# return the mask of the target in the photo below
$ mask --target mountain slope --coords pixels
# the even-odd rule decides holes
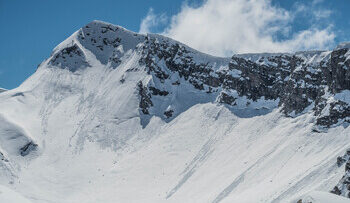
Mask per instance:
[[[307,195],[300,201],[305,202],[323,203],[327,203],[331,202],[336,203],[345,203],[349,202],[349,200],[342,197],[336,196],[328,193],[322,192],[316,192],[316,191]]]
[[[344,174],[343,165],[337,164],[337,157],[343,155],[350,146],[348,119],[350,111],[348,95],[349,59],[349,48],[344,44],[332,51],[306,52],[291,54],[238,55],[229,58],[220,58],[201,53],[171,39],[155,34],[143,35],[131,32],[121,27],[98,21],[93,21],[76,32],[54,49],[52,55],[39,66],[38,70],[19,87],[0,94],[0,119],[1,152],[7,157],[1,162],[4,173],[0,182],[34,202],[236,202],[282,202],[291,201],[312,190],[331,191]],[[18,134],[14,147],[5,143],[8,129]]]

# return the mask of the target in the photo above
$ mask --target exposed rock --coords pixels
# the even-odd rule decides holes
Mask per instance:
[[[180,85],[180,82],[178,81],[176,81],[171,84],[173,85]]]
[[[341,191],[336,185],[333,190],[330,192],[337,195],[341,195]]]
[[[142,81],[139,81],[138,86],[138,90],[140,98],[139,108],[140,108],[142,113],[145,114],[149,114],[149,110],[148,110],[153,104],[151,99],[151,95],[148,91],[147,87],[143,86],[143,85]]]
[[[2,88],[0,88],[0,93],[7,91],[6,89]]]
[[[88,67],[90,65],[86,62],[86,58],[79,46],[75,44],[71,46],[67,47],[56,53],[53,56],[49,63],[50,64],[54,66],[58,66],[62,68],[67,69],[73,72],[74,72],[82,68]]]
[[[28,143],[21,148],[20,151],[21,156],[25,156],[27,155],[32,151],[36,150],[36,149],[38,145],[32,142],[30,142]]]
[[[166,96],[170,93],[167,91],[163,90],[163,91],[151,86],[149,88],[150,91],[151,89],[152,95]]]
[[[342,157],[337,157],[337,166],[339,167],[347,161]]]
[[[236,98],[233,98],[235,97],[229,95],[224,92],[221,92],[220,97],[219,95],[218,101],[219,103],[223,103],[231,105],[235,105],[235,102]]]
[[[218,102],[230,105],[235,105],[235,98],[224,92],[236,91],[239,97],[245,97],[253,102],[263,98],[266,100],[275,100],[279,99],[279,105],[283,113],[287,116],[297,116],[307,111],[313,110],[316,120],[315,124],[321,126],[328,128],[346,122],[350,122],[350,106],[345,102],[336,100],[332,101],[327,101],[328,97],[336,94],[343,90],[350,89],[350,73],[348,69],[350,65],[349,57],[343,57],[347,53],[349,49],[339,49],[332,52],[314,52],[307,54],[277,54],[270,56],[262,56],[256,61],[247,60],[247,59],[235,56],[231,60],[226,69],[216,69],[209,63],[205,63],[194,60],[192,51],[185,46],[179,43],[172,43],[167,40],[162,40],[149,36],[145,42],[141,52],[144,56],[140,61],[141,64],[145,65],[149,74],[153,75],[163,83],[169,78],[170,72],[178,74],[182,78],[183,78],[195,88],[206,93],[211,93],[219,91],[219,97]],[[310,57],[322,59],[310,61]],[[179,85],[177,81],[171,85]],[[159,64],[165,64],[165,68]],[[153,91],[156,96],[159,93]],[[329,113],[326,113],[326,108]]]
[[[344,169],[345,167],[345,172],[343,176],[336,186],[330,192],[335,194],[347,197],[349,197],[350,193],[350,149],[348,149],[346,153],[342,156],[337,157],[337,162],[336,162],[338,167],[342,167],[345,163]]]
[[[164,115],[168,118],[172,117],[174,111],[171,109],[166,111],[165,110]]]

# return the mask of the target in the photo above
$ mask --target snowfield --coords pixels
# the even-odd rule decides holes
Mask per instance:
[[[336,196],[336,195],[325,192],[313,191],[303,197],[302,202],[322,203],[331,203],[329,202],[336,203],[348,203],[349,201],[349,199],[342,197]]]
[[[331,202],[350,202],[350,200],[329,193],[344,174],[344,166],[337,167],[337,157],[343,155],[350,146],[350,129],[344,124],[319,132],[314,131],[315,116],[309,111],[294,117],[287,117],[281,113],[276,101],[262,98],[248,107],[246,98],[240,98],[234,108],[217,102],[216,95],[202,94],[176,74],[171,75],[172,84],[180,80],[179,85],[165,84],[165,90],[171,89],[171,95],[164,99],[160,96],[154,96],[153,105],[150,109],[151,114],[142,114],[140,110],[140,92],[137,83],[158,85],[159,81],[145,71],[145,66],[139,63],[141,55],[137,49],[145,36],[130,32],[118,27],[122,40],[126,38],[127,43],[115,49],[95,49],[78,37],[80,33],[87,38],[86,29],[93,27],[93,22],[89,28],[83,28],[54,49],[52,56],[41,64],[37,71],[19,87],[0,93],[0,152],[3,157],[0,161],[0,202],[65,203],[84,202],[88,203],[141,202],[221,202],[295,202],[302,198],[306,202],[318,203]],[[228,60],[197,53],[198,60],[208,59],[218,70]],[[172,118],[165,118],[162,110],[175,110]],[[348,101],[347,91],[335,96]],[[121,59],[116,62],[106,59],[106,55]],[[109,25],[98,21],[103,26]],[[32,142],[26,149],[22,148]]]
[[[14,191],[6,187],[0,185],[0,202],[13,203],[30,203],[32,202],[22,196],[21,194],[17,193]]]

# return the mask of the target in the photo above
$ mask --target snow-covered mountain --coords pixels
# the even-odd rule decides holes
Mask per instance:
[[[235,55],[230,58],[215,57],[197,51],[177,41],[155,34],[145,35],[131,32],[121,27],[98,21],[93,21],[76,32],[56,47],[49,58],[41,63],[36,72],[16,89],[0,93],[0,183],[8,197],[18,196],[32,202],[216,202],[296,202],[331,198],[345,200],[330,193],[348,196],[347,179],[341,176],[349,176],[347,149],[350,148],[349,124],[350,108],[350,57],[349,44],[342,44],[331,51],[310,51],[293,53]]]
[[[0,93],[6,91],[6,89],[2,88],[0,88]]]

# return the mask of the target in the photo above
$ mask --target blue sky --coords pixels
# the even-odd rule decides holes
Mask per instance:
[[[110,0],[93,1],[89,0],[80,1],[66,0],[55,1],[51,0],[0,0],[0,23],[1,27],[0,38],[0,87],[11,89],[16,87],[36,71],[37,65],[49,56],[54,47],[82,26],[95,19],[117,24],[136,32],[140,31],[140,26],[143,21],[143,32],[158,32],[174,38],[202,51],[217,55],[229,55],[236,52],[290,51],[306,48],[330,48],[340,42],[350,40],[350,1],[346,0],[328,1],[315,0],[305,1],[279,0],[258,0],[259,4],[241,0],[218,0],[214,1],[190,0],[130,0],[126,1]],[[196,31],[209,34],[196,36],[197,42],[191,38]],[[249,32],[256,32],[252,39],[245,38]],[[249,11],[236,10],[242,6],[242,10],[248,8]],[[227,8],[232,10],[219,13]],[[208,43],[204,43],[201,37],[205,38]],[[250,29],[255,26],[259,29]],[[239,21],[248,22],[243,24]]]

